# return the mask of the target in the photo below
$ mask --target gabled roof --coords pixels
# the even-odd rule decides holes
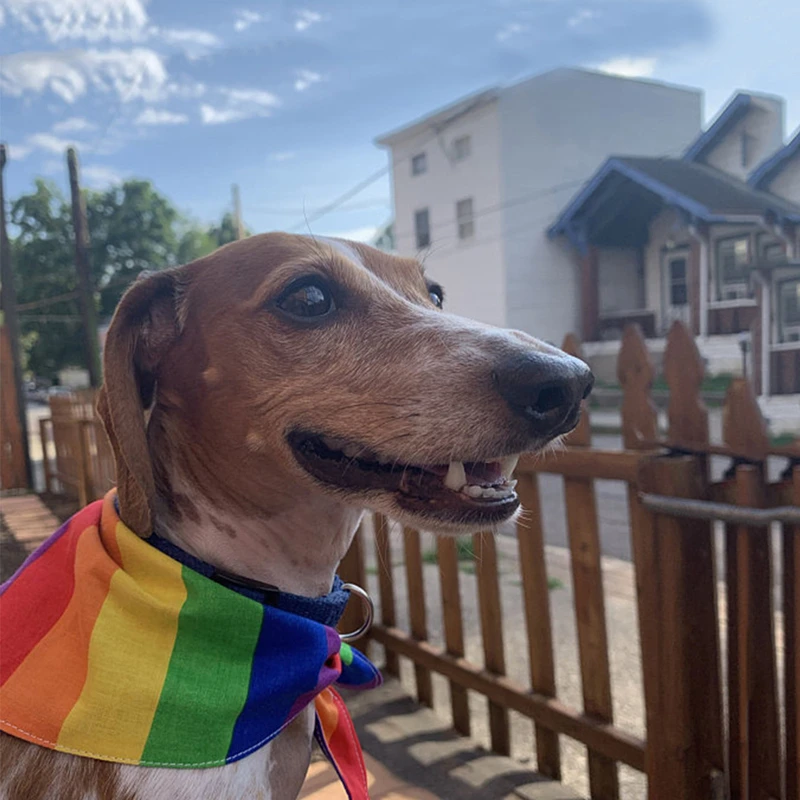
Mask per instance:
[[[683,158],[688,161],[698,161],[717,143],[720,137],[724,135],[741,119],[745,116],[752,103],[752,95],[739,91],[720,112],[711,124],[689,147],[684,154]]]
[[[627,214],[637,215],[646,204],[648,217],[665,205],[681,208],[692,217],[705,222],[731,222],[748,218],[772,215],[794,221],[800,221],[800,207],[775,195],[752,188],[745,183],[713,167],[673,158],[611,157],[605,163],[568,205],[548,232],[551,237],[571,231],[577,219],[592,214],[601,204],[609,204],[627,192],[628,200],[635,186],[636,203],[632,205],[621,202],[616,217],[623,217]],[[638,224],[645,222],[637,217]]]
[[[768,184],[781,170],[784,166],[795,154],[800,153],[800,128],[788,143],[771,156],[763,161],[751,174],[748,179],[748,184],[755,188],[760,188]]]
[[[491,87],[462,98],[450,104],[377,138],[374,142],[380,146],[389,146],[397,140],[428,130],[433,129],[441,125],[446,125],[454,119],[496,99],[500,90],[496,87]]]

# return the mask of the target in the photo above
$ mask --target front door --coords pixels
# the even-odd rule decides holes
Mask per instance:
[[[676,320],[680,320],[688,325],[690,321],[690,311],[688,295],[688,264],[689,254],[688,250],[665,253],[663,264],[663,331],[668,331],[672,323]]]

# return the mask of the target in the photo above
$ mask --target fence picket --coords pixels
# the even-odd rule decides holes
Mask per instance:
[[[396,615],[394,585],[391,546],[389,536],[389,521],[382,514],[375,514],[374,518],[376,545],[376,555],[381,606],[381,624],[387,627],[393,627],[396,623]],[[385,670],[389,675],[399,676],[399,659],[395,652],[387,648],[385,658]]]
[[[555,670],[549,590],[546,568],[539,488],[535,474],[517,472],[517,489],[523,510],[516,527],[518,545],[532,689],[539,695],[550,698],[556,698]],[[561,774],[560,745],[557,733],[536,723],[535,730],[538,769],[543,774],[555,780],[560,780]]]
[[[601,562],[601,549],[594,483],[592,478],[564,477],[565,502],[573,581],[574,605],[584,705],[585,713],[606,723],[613,723],[611,684]],[[619,783],[616,763],[590,750],[588,756],[590,789],[593,800],[616,800],[619,796]],[[566,439],[570,446],[587,447],[591,446],[591,432],[587,401],[583,401],[582,420]],[[562,348],[571,355],[582,359],[580,342],[573,334],[565,339]]]
[[[800,579],[800,526],[786,526],[783,531],[783,540],[784,664],[786,747],[785,780],[787,800],[800,800],[800,705],[797,698],[800,688],[800,596],[796,582]],[[800,506],[800,464],[795,464],[790,476],[792,496],[796,505]]]
[[[410,627],[412,635],[418,641],[427,641],[427,628],[425,592],[422,557],[419,531],[404,527],[403,535],[404,539],[405,565]],[[433,707],[433,694],[432,679],[430,671],[420,664],[415,664],[414,668],[418,701],[429,707]]]
[[[482,533],[473,535],[473,544],[476,560],[476,574],[485,666],[488,672],[497,676],[505,676],[505,658],[496,544],[492,533]],[[509,713],[507,708],[489,699],[489,720],[491,744],[494,751],[502,755],[510,755]]]
[[[651,397],[651,387],[655,374],[640,326],[630,323],[624,330],[617,365],[617,375],[623,390],[623,399],[621,411],[623,440],[625,447],[631,449],[650,448],[658,435],[658,423],[657,412]]]
[[[669,331],[664,360],[664,374],[669,387],[668,424],[668,441],[671,445],[691,449],[700,449],[709,443],[708,411],[702,399],[701,388],[705,370],[703,360],[692,335],[685,323],[676,320]]]
[[[447,654],[458,658],[464,658],[463,618],[459,584],[457,544],[454,537],[439,537],[437,544],[437,552],[439,571],[444,633]],[[471,725],[467,689],[451,679],[449,683],[454,728],[462,734],[469,736],[471,732]]]

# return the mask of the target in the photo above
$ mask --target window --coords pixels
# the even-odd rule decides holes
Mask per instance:
[[[474,226],[473,203],[472,197],[460,200],[456,204],[456,214],[458,230],[458,238],[462,240],[470,238],[474,235]]]
[[[426,153],[422,152],[412,157],[411,162],[411,172],[413,176],[424,174],[427,170],[427,160]]]
[[[779,305],[778,309],[779,329],[779,342],[800,342],[800,280],[783,281],[778,286]]]
[[[749,296],[750,248],[750,236],[740,236],[718,240],[716,247],[718,300],[732,300]]]
[[[772,263],[786,261],[786,256],[785,245],[768,234],[760,233],[757,237],[758,258],[761,263]]]
[[[430,233],[429,210],[426,208],[421,210],[416,211],[414,217],[414,224],[416,243],[417,248],[423,248],[429,246],[431,242]]]
[[[672,258],[669,262],[669,299],[670,305],[674,307],[687,305],[688,301],[687,266],[687,259],[682,257],[680,258]]]
[[[468,134],[457,138],[453,141],[453,161],[461,161],[467,158],[471,152],[471,138]]]

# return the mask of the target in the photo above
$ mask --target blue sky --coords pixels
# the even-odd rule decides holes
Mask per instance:
[[[711,117],[737,88],[779,94],[787,100],[787,134],[800,124],[800,61],[796,58],[800,5],[796,0],[433,0],[422,2],[386,0],[298,0],[279,2],[179,0],[0,0],[0,136],[11,146],[6,189],[10,198],[29,188],[38,174],[65,184],[64,148],[73,142],[79,148],[85,184],[99,187],[128,176],[148,177],[188,215],[209,222],[230,207],[230,184],[240,184],[245,221],[255,231],[303,227],[303,218],[386,165],[386,154],[373,144],[374,137],[472,91],[567,64],[700,87],[706,91],[706,117]],[[365,235],[390,217],[390,186],[385,175],[338,209],[312,223],[316,233]]]

